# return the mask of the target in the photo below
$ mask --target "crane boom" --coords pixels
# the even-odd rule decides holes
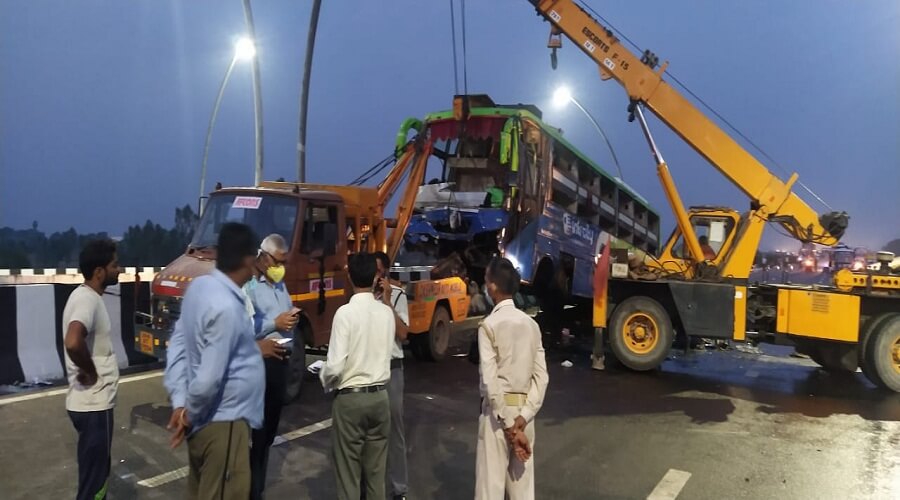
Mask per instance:
[[[633,105],[644,105],[750,198],[755,215],[767,221],[779,222],[797,240],[832,246],[838,243],[846,228],[847,216],[842,213],[829,213],[821,216],[790,189],[798,177],[795,173],[785,182],[774,175],[758,160],[741,146],[680,93],[662,79],[667,63],[656,69],[658,58],[647,50],[640,58],[622,45],[609,28],[603,26],[589,14],[571,0],[529,0],[541,15],[553,25],[551,33],[551,47],[555,47],[553,37],[564,34],[598,65],[603,79],[612,78],[624,87]]]

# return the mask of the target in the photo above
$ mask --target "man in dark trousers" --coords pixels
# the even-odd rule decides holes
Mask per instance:
[[[90,241],[79,254],[79,268],[86,281],[69,296],[63,312],[62,330],[64,334],[65,362],[69,386],[66,401],[66,408],[78,435],[77,453],[78,477],[77,500],[101,500],[106,498],[111,459],[111,443],[113,431],[113,415],[119,379],[118,365],[110,335],[111,327],[110,318],[102,298],[105,288],[118,283],[119,268],[115,244],[108,240]]]
[[[403,413],[404,381],[403,361],[404,357],[402,344],[406,341],[409,321],[407,297],[403,289],[391,282],[389,277],[390,259],[385,252],[375,252],[378,268],[378,284],[376,288],[376,297],[393,310],[395,322],[395,341],[392,349],[391,362],[391,374],[387,389],[390,403],[391,417],[391,431],[387,461],[387,480],[389,493],[393,500],[405,500],[408,490],[407,455]]]
[[[256,261],[256,275],[243,287],[253,304],[256,341],[264,358],[266,378],[263,427],[253,430],[250,461],[252,475],[251,500],[261,500],[264,492],[270,447],[276,438],[286,390],[287,376],[286,349],[278,342],[290,337],[299,317],[292,312],[293,307],[290,295],[283,280],[288,252],[287,242],[278,234],[271,234],[262,241]]]
[[[335,314],[326,362],[320,373],[323,389],[336,392],[332,410],[332,453],[339,500],[360,500],[360,482],[365,483],[365,495],[367,500],[385,499],[385,469],[390,428],[390,404],[385,390],[390,378],[390,360],[395,337],[394,312],[372,294],[377,275],[376,258],[370,254],[358,254],[350,257],[348,268],[354,291],[349,303],[339,308]]]

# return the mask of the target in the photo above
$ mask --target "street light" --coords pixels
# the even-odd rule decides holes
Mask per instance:
[[[208,156],[211,140],[212,133],[216,119],[226,86],[237,62],[250,60],[254,58],[256,53],[255,45],[251,39],[247,37],[242,37],[235,42],[234,54],[229,64],[224,77],[219,87],[213,110],[210,119],[205,140],[201,170],[199,215],[203,214],[206,203],[206,198],[205,183],[206,177]]]
[[[251,39],[247,37],[242,37],[235,43],[235,58],[242,61],[246,61],[252,59],[256,54],[256,50],[255,45]]]
[[[619,162],[612,146],[606,135],[598,123],[590,113],[582,106],[580,102],[575,99],[568,87],[562,86],[557,88],[553,95],[553,105],[558,108],[562,108],[571,102],[573,104],[584,113],[604,140],[610,151],[618,172],[618,176],[619,180],[623,180],[622,171]]]

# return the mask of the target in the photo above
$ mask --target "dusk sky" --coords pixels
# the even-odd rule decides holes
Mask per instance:
[[[150,219],[170,227],[176,206],[197,204],[203,142],[215,94],[232,55],[234,40],[245,31],[241,1],[90,1],[0,0],[0,225],[27,229],[35,219],[45,233],[69,228],[121,235],[127,226]],[[900,4],[895,0],[850,1],[590,0],[590,4],[640,46],[653,50],[674,74],[834,207],[851,215],[848,244],[877,247],[900,235]],[[454,91],[449,4],[447,0],[337,1],[323,1],[312,80],[308,146],[309,182],[344,184],[389,153],[402,119],[449,108]],[[467,1],[468,92],[488,94],[499,103],[534,103],[576,146],[614,173],[609,150],[576,108],[553,109],[550,97],[558,84],[566,84],[606,130],[622,165],[625,180],[663,214],[665,236],[673,223],[638,124],[626,122],[627,98],[618,83],[600,81],[596,66],[567,39],[559,56],[559,70],[551,71],[546,43],[549,27],[525,0]],[[253,4],[262,77],[265,135],[265,179],[295,178],[299,91],[310,3],[305,1],[256,0]],[[253,181],[254,138],[250,64],[239,63],[227,88],[212,141],[207,184],[248,185]],[[686,204],[722,204],[745,210],[748,199],[657,119],[650,122]],[[802,190],[799,194],[819,212],[827,210]],[[770,165],[783,180],[788,176]]]

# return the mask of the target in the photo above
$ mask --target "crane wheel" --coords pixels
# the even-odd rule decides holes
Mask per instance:
[[[900,392],[900,315],[891,315],[879,324],[877,330],[873,331],[871,337],[866,344],[867,351],[865,358],[868,365],[867,376],[872,382],[881,387],[896,392]]]
[[[670,317],[664,308],[654,299],[642,296],[636,296],[625,300],[616,307],[610,320],[609,339],[613,353],[620,362],[632,370],[643,371],[655,369],[665,360],[673,341],[673,329]]]
[[[430,328],[428,332],[412,335],[410,341],[413,353],[417,359],[428,361],[439,361],[445,358],[449,347],[451,332],[451,320],[449,311],[445,305],[437,305],[435,308]]]
[[[858,363],[866,377],[878,385],[875,381],[874,375],[871,364],[868,360],[868,348],[869,344],[879,329],[887,320],[896,315],[896,313],[887,313],[870,318],[860,330],[859,343],[857,350],[858,352]]]

